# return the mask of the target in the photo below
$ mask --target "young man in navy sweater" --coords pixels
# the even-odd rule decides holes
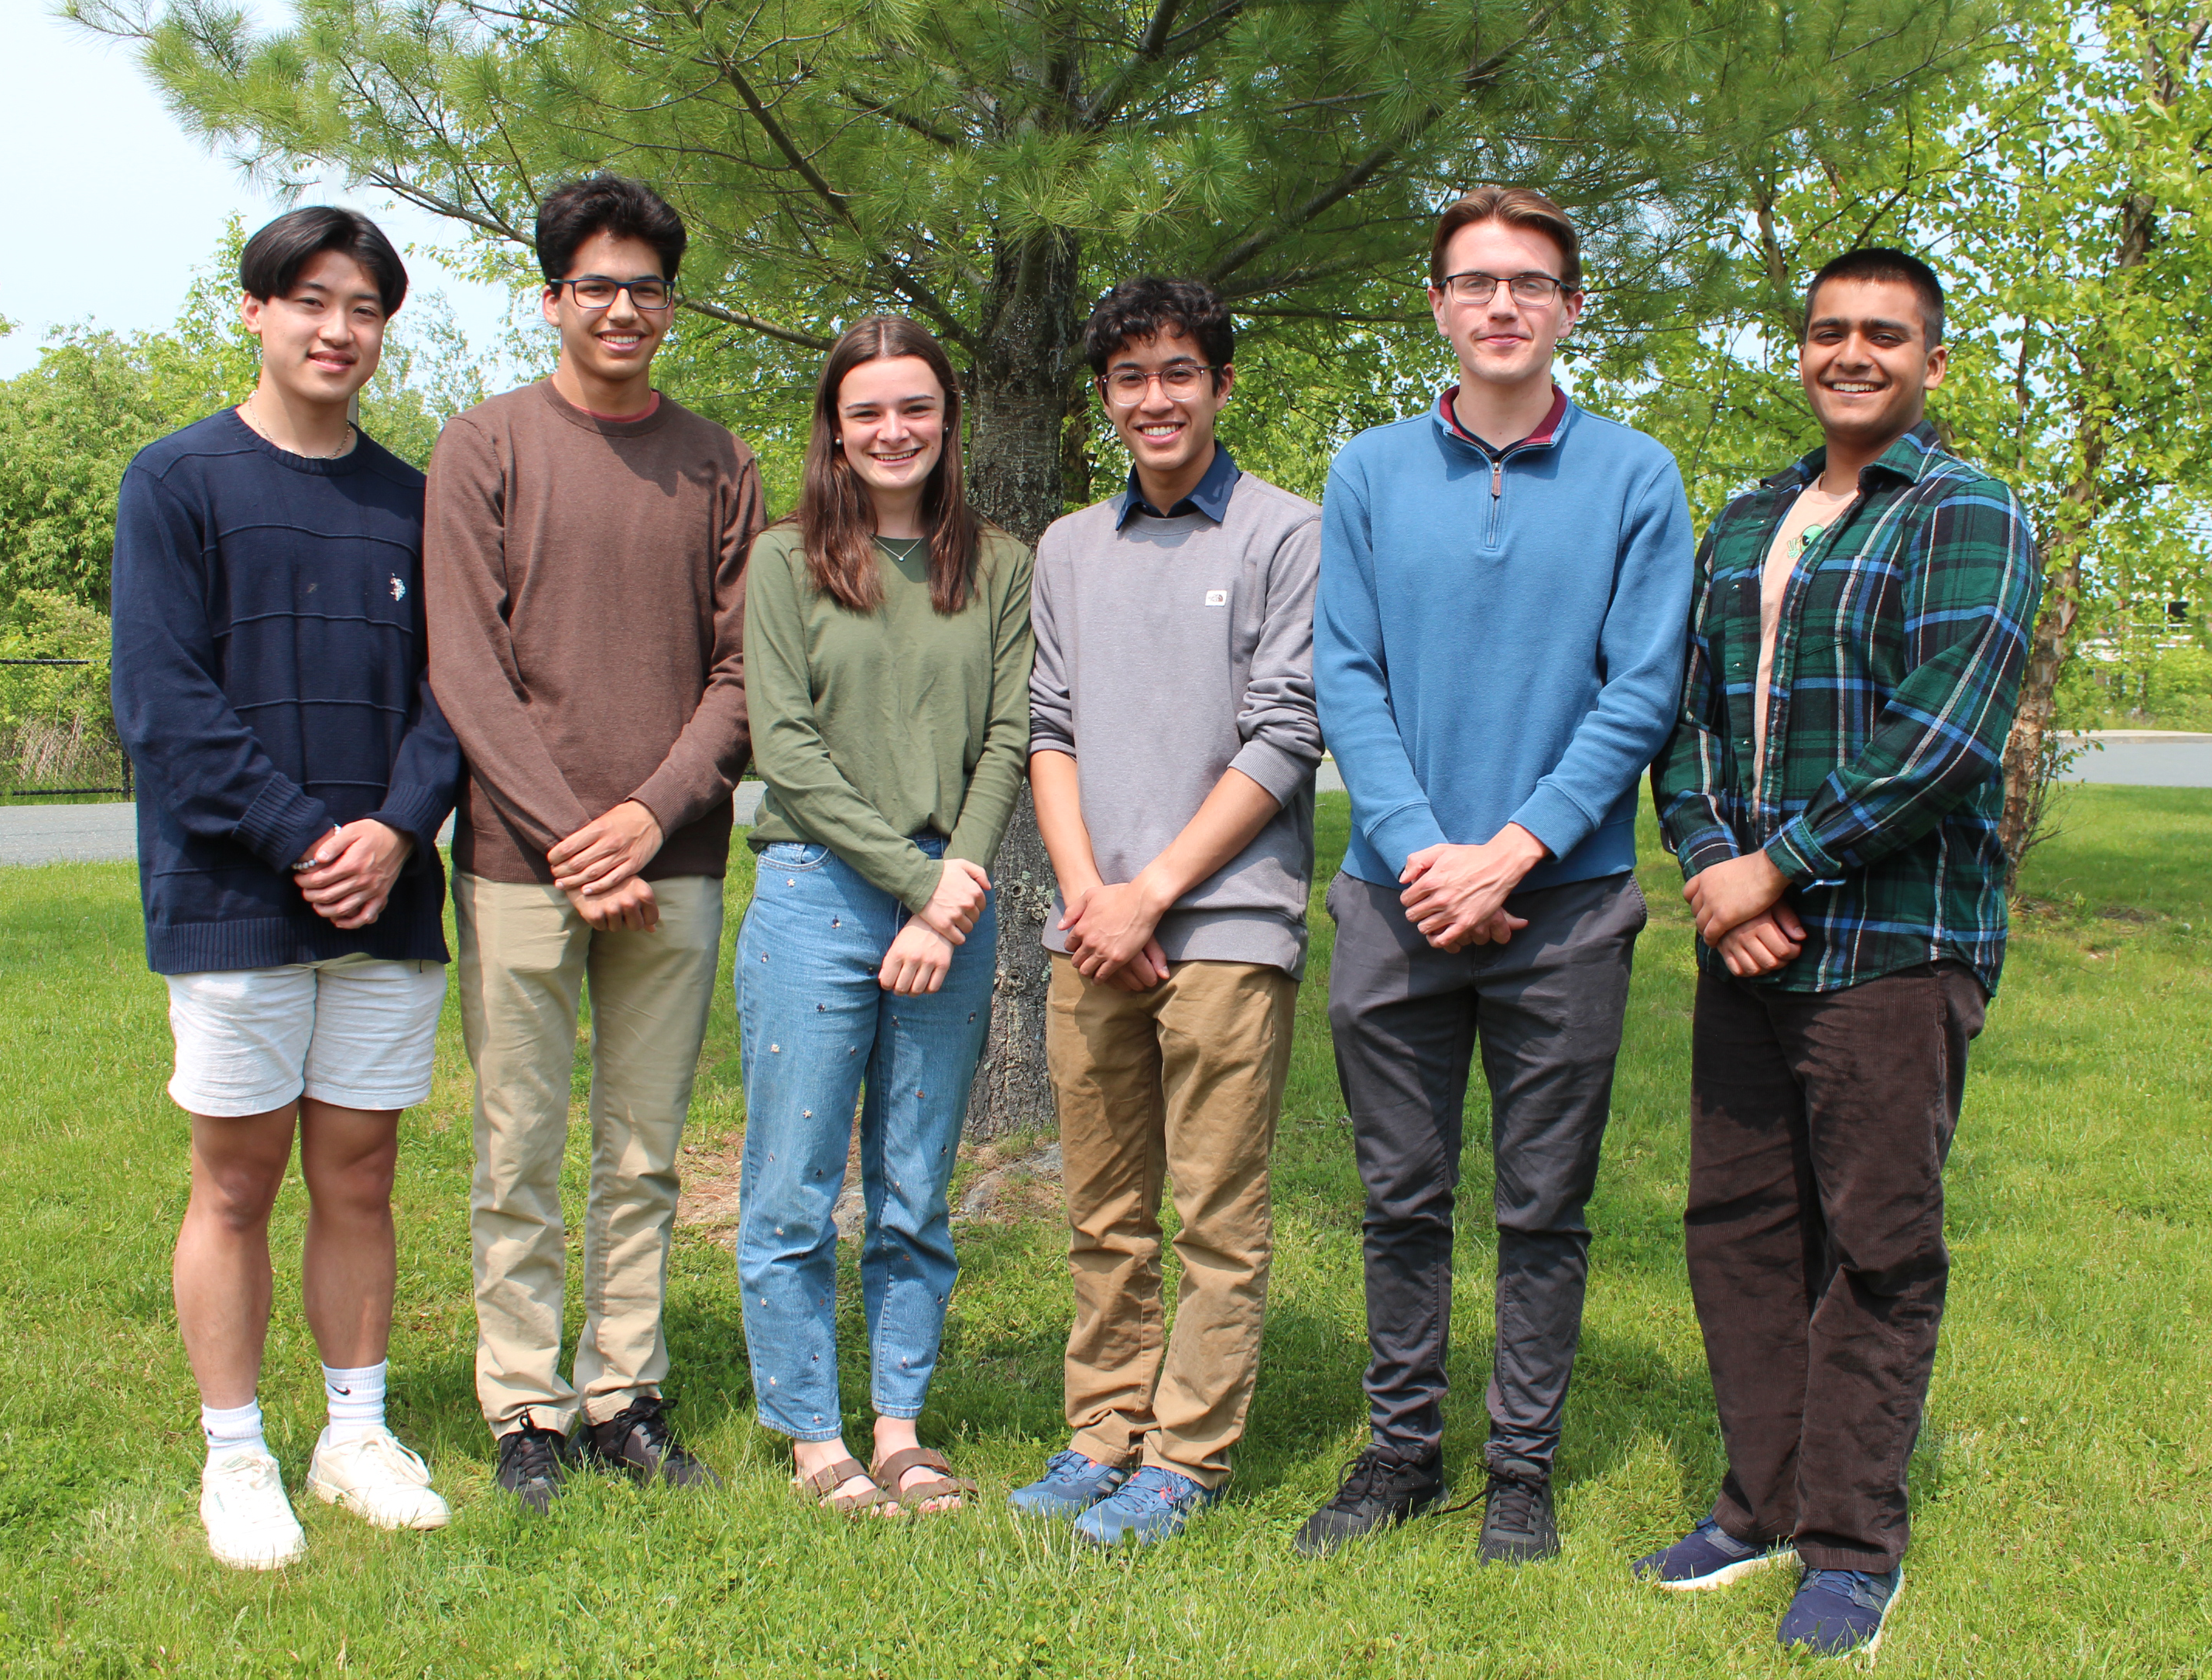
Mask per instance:
[[[349,402],[374,373],[386,324],[405,295],[406,273],[382,232],[358,214],[320,206],[288,213],[254,234],[241,255],[242,319],[261,342],[262,369],[252,396],[143,450],[121,482],[112,591],[115,717],[138,774],[139,849],[149,965],[167,979],[176,1058],[168,1093],[191,1118],[191,1187],[173,1270],[179,1324],[201,1395],[208,1449],[200,1508],[214,1556],[235,1568],[276,1568],[304,1555],[305,1540],[264,1439],[256,1392],[272,1296],[267,1222],[297,1135],[310,1207],[302,1267],[305,1309],[323,1360],[329,1416],[307,1474],[312,1489],[383,1527],[436,1528],[450,1519],[422,1461],[385,1427],[383,1394],[397,1258],[390,1205],[399,1110],[428,1096],[447,961],[436,834],[456,795],[460,755],[428,687],[419,582],[424,479],[349,423]]]
[[[1550,1477],[1582,1313],[1589,1237],[1582,1212],[1594,1184],[1643,902],[1632,877],[1637,780],[1668,735],[1680,693],[1693,558],[1691,523],[1674,461],[1651,439],[1579,410],[1551,381],[1553,350],[1582,310],[1578,235],[1559,208],[1533,191],[1485,186],[1446,209],[1433,236],[1430,299],[1438,328],[1457,352],[1462,378],[1429,413],[1361,434],[1336,458],[1326,491],[1314,661],[1322,725],[1351,795],[1353,836],[1328,901],[1337,926],[1329,1000],[1334,1040],[1367,1199],[1364,1238],[1372,1439],[1333,1501],[1304,1525],[1296,1544],[1314,1556],[1439,1502],[1454,1211],[1467,1079],[1478,1040],[1491,1093],[1498,1254],[1482,1560],[1526,1562],[1557,1552]]]

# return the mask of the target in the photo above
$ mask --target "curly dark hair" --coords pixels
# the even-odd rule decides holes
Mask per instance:
[[[664,279],[674,282],[689,240],[682,217],[651,188],[634,179],[605,173],[562,185],[546,197],[538,213],[533,242],[548,284],[565,279],[582,244],[602,231],[617,238],[637,238],[653,248],[660,258]]]
[[[1110,359],[1129,343],[1157,337],[1165,330],[1175,330],[1198,343],[1213,372],[1213,385],[1219,389],[1220,370],[1233,362],[1235,331],[1227,306],[1211,287],[1198,282],[1144,276],[1121,282],[1099,300],[1085,327],[1083,339],[1085,358],[1095,374],[1103,376]]]

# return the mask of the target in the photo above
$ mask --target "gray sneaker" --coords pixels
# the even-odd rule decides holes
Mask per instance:
[[[1492,1468],[1484,1499],[1485,1514],[1477,1555],[1479,1562],[1530,1562],[1555,1557],[1561,1550],[1554,1518],[1552,1483],[1548,1477]]]
[[[558,1432],[543,1429],[526,1423],[498,1439],[499,1456],[495,1480],[497,1486],[515,1495],[527,1510],[544,1513],[563,1490],[562,1485],[569,1467],[570,1446],[567,1437]]]

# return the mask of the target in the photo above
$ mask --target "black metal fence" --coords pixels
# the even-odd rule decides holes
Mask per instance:
[[[0,658],[0,797],[73,798],[134,793],[131,765],[114,728],[107,689],[106,662],[84,658]]]

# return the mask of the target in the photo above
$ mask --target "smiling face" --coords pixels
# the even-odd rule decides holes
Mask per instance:
[[[1126,343],[1110,356],[1098,387],[1109,416],[1142,476],[1163,483],[1179,484],[1183,478],[1200,476],[1213,457],[1216,418],[1231,397],[1235,373],[1230,366],[1192,374],[1206,366],[1206,355],[1196,341],[1172,325],[1150,338]],[[1142,394],[1123,393],[1115,385],[1143,379]],[[1170,379],[1188,388],[1170,394]]]
[[[1555,347],[1583,312],[1583,294],[1553,289],[1545,302],[1534,304],[1516,301],[1510,286],[1494,286],[1486,300],[1462,302],[1455,294],[1431,286],[1428,293],[1436,324],[1457,353],[1464,379],[1509,388],[1549,378]],[[1454,233],[1442,254],[1444,276],[1477,272],[1504,279],[1528,272],[1558,279],[1563,270],[1563,252],[1545,233],[1494,220],[1468,223]]]
[[[1919,422],[1924,412],[1926,391],[1942,384],[1948,357],[1945,346],[1926,344],[1926,326],[1915,290],[1902,281],[1850,279],[1830,281],[1819,288],[1812,300],[1806,339],[1801,349],[1801,376],[1813,409],[1828,439],[1863,447],[1886,445]]]
[[[578,304],[573,287],[548,285],[540,302],[544,318],[559,329],[562,359],[587,385],[622,388],[643,377],[672,319],[672,309],[642,311],[636,308],[628,290],[619,291],[608,306],[591,310]],[[665,278],[660,255],[642,240],[601,232],[591,235],[578,249],[563,279],[595,276],[622,281]]]
[[[917,505],[943,453],[947,412],[946,395],[927,362],[917,356],[897,356],[858,363],[845,373],[838,389],[836,434],[842,455],[872,494],[879,516],[888,506]]]
[[[368,383],[378,366],[386,320],[373,276],[352,257],[337,251],[319,252],[302,266],[285,296],[264,300],[245,296],[240,307],[243,323],[261,342],[263,379],[279,386],[286,395],[317,407],[343,404]]]

